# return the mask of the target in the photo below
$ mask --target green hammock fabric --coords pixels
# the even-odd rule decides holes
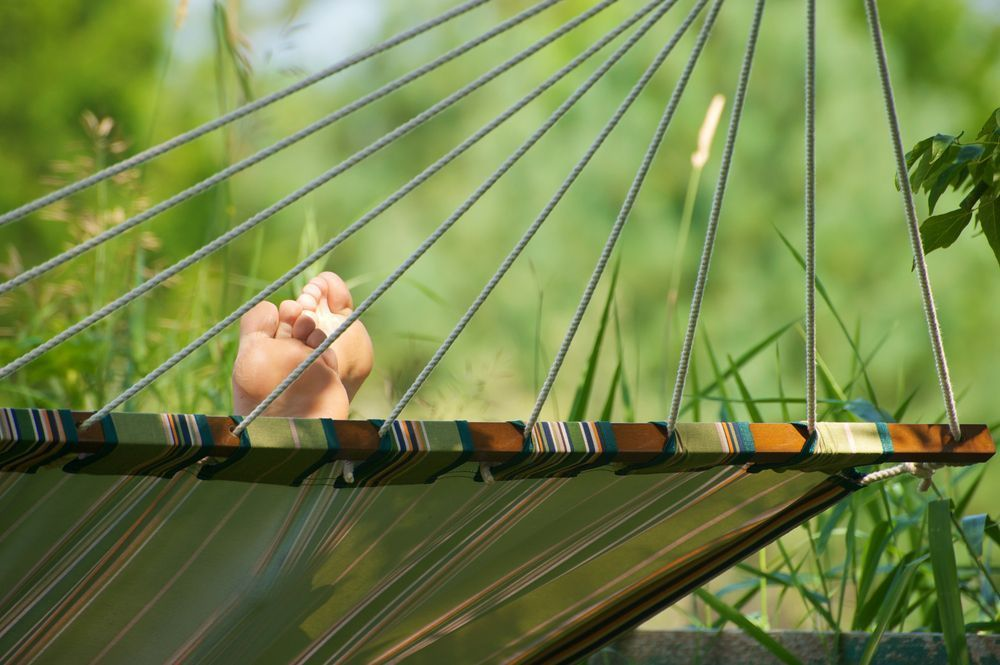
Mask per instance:
[[[244,456],[201,481],[205,461],[180,467],[169,479],[127,475],[157,459],[194,457],[179,441],[194,440],[196,427],[166,446],[163,423],[191,417],[115,415],[118,445],[98,442],[81,458],[68,412],[4,410],[0,414],[0,629],[0,662],[85,663],[234,662],[559,662],[585,655],[860,486],[847,475],[830,472],[889,455],[904,426],[830,425],[808,449],[788,458],[799,468],[818,462],[825,470],[754,470],[744,462],[769,445],[751,436],[763,426],[730,423],[680,427],[673,443],[641,465],[622,461],[623,450],[599,451],[581,435],[610,427],[599,423],[545,423],[551,433],[506,462],[510,475],[576,474],[572,477],[519,478],[493,484],[479,483],[473,424],[403,423],[356,470],[358,486],[349,488],[316,462],[330,453],[323,427],[346,430],[366,424],[295,420],[316,434],[268,438],[265,429],[252,429],[240,443]],[[969,462],[987,456],[993,444],[979,432]],[[426,450],[408,456],[387,450],[408,445]],[[261,421],[260,428],[292,427],[278,419]],[[299,486],[290,485],[307,468],[315,469]],[[707,451],[708,431],[716,431],[714,452]],[[295,473],[281,471],[282,461],[294,460]],[[692,459],[716,460],[699,471]]]

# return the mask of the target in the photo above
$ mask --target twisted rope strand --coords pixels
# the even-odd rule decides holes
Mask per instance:
[[[913,195],[906,166],[895,100],[890,77],[882,30],[876,0],[865,0],[866,13],[871,32],[894,154],[896,160],[898,181],[909,232],[915,266],[921,291],[924,312],[932,347],[939,382],[952,436],[958,441],[962,438],[953,390],[942,340],[940,327],[933,295],[916,213]]]
[[[117,163],[85,178],[10,211],[0,216],[0,227],[113,176],[142,164],[289,96],[354,65],[369,59],[490,1],[486,0],[470,0],[438,16],[394,36],[376,45],[358,52],[281,90],[244,105],[222,116],[139,153],[132,157]]]
[[[525,438],[529,437],[552,388],[595,290],[625,224],[660,146],[714,23],[715,15],[721,5],[717,3],[713,8],[713,12],[703,26],[692,52],[676,84],[634,177],[615,221],[558,351],[524,428]]]
[[[442,236],[505,174],[536,144],[577,101],[578,97],[572,101],[568,100],[549,116],[544,123],[497,168],[450,217],[446,220],[388,277],[343,321],[336,331],[332,333],[258,405],[234,428],[233,433],[238,435],[259,416],[322,355],[351,324],[374,303]]]
[[[257,164],[418,79],[519,24],[562,0],[544,0],[503,22],[485,33],[474,38],[410,72],[390,82],[291,135],[217,172],[211,176],[144,211],[120,223],[1,284],[0,291],[1,295],[62,265],[80,255],[184,202],[201,194],[218,184]]]
[[[678,417],[706,284],[724,196],[727,184],[754,57],[763,13],[765,0],[757,0],[739,78],[717,182],[696,281],[693,292],[691,310],[679,361],[675,386],[671,402],[671,408],[667,423],[669,430],[673,431]]]
[[[629,28],[663,0],[653,0],[547,79],[537,87],[408,182],[372,209],[227,316],[108,403],[80,425],[81,430],[97,422],[147,387],[185,358],[198,349],[254,307],[289,282],[408,194],[478,142]]]
[[[806,16],[805,111],[805,261],[806,284],[805,289],[806,329],[805,360],[807,424],[810,435],[815,431],[817,412],[816,369],[816,320],[815,291],[816,277],[815,254],[815,194],[816,172],[815,149],[815,84],[816,0],[806,0]]]
[[[420,389],[477,312],[585,168],[669,54],[708,0],[700,0],[670,40],[644,72],[555,193],[503,261],[498,269],[392,410],[380,429],[380,436],[388,432],[395,420]],[[581,90],[590,87],[622,57],[661,17],[674,2],[664,6],[643,25],[581,86]],[[723,0],[717,0],[707,21],[712,22]]]
[[[224,246],[234,239],[305,196],[330,180],[441,112],[592,17],[618,0],[605,0],[567,22],[532,45],[379,139],[305,185],[204,246],[184,259],[174,264],[115,300],[0,369],[0,379],[5,378],[73,336],[138,298],[181,271]]]

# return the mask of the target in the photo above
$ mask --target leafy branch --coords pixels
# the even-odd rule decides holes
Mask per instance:
[[[923,221],[920,228],[925,253],[952,245],[974,218],[1000,264],[1000,148],[1000,107],[989,116],[973,143],[961,143],[961,133],[957,136],[938,134],[918,142],[905,157],[913,191],[927,193],[930,216]],[[956,210],[934,215],[934,209],[943,193],[949,189],[966,193]]]

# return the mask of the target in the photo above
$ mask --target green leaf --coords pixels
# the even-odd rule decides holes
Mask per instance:
[[[929,137],[917,143],[906,155],[907,170],[912,169],[917,160],[931,148],[933,137]]]
[[[974,622],[966,624],[965,628],[967,633],[976,633],[981,632],[996,633],[1000,632],[1000,621],[989,621],[985,622]]]
[[[798,322],[799,318],[783,325],[756,344],[747,351],[736,358],[735,368],[740,368],[754,358],[762,351],[767,348]],[[731,374],[731,369],[719,374],[715,381],[695,391],[695,395],[701,395],[710,394],[719,388]],[[684,413],[693,408],[697,401],[693,400],[680,411]],[[694,379],[694,364],[692,364],[692,379]]]
[[[885,604],[891,586],[899,572],[916,558],[916,553],[908,552],[901,558],[899,562],[883,579],[875,589],[869,594],[865,604],[858,609],[856,617],[853,623],[861,629],[868,631],[879,615],[880,610]]]
[[[583,420],[586,416],[589,403],[601,354],[601,349],[610,317],[611,307],[614,298],[620,265],[620,258],[616,263],[612,274],[606,302],[602,313],[596,337],[591,350],[585,374],[575,393],[568,419],[572,421]]]
[[[946,190],[949,184],[957,174],[959,170],[959,164],[951,163],[938,173],[928,193],[928,203],[930,212],[933,213],[935,207],[940,197]]]
[[[774,656],[781,661],[790,665],[802,665],[800,661],[782,645],[738,611],[703,589],[696,589],[694,595],[711,608],[718,614],[736,625],[765,648]]]
[[[978,220],[984,233],[1000,265],[1000,190],[991,197],[985,197],[981,200],[978,211]]]
[[[870,401],[877,403],[875,391],[867,370],[867,364],[862,357],[861,353],[838,310],[834,305],[821,279],[817,277],[816,284],[816,289],[830,310],[844,336],[851,348],[856,360],[861,364],[861,370]],[[803,257],[785,235],[778,228],[774,227],[783,243],[804,270],[805,262]]]
[[[977,159],[983,155],[985,151],[985,147],[980,144],[968,144],[961,146],[953,163],[962,164]]]
[[[959,581],[951,531],[951,506],[950,501],[943,499],[930,502],[928,506],[928,532],[930,555],[938,604],[938,610],[950,664],[966,664],[970,661],[965,636],[964,618],[959,591]]]
[[[764,419],[750,393],[745,385],[732,357],[727,356],[732,374],[749,415],[751,422],[764,422]]]
[[[913,390],[902,402],[893,414],[893,422],[901,422],[909,406],[919,390],[919,387]]]
[[[885,598],[879,609],[876,627],[870,636],[859,664],[868,665],[872,662],[882,637],[889,626],[900,604],[906,597],[906,591],[918,567],[926,558],[922,558],[911,562],[902,567],[897,569],[892,579],[892,583],[886,593]]]
[[[925,254],[929,253],[935,249],[947,247],[954,243],[972,219],[972,211],[958,209],[953,211],[928,218],[919,226]]]
[[[983,553],[983,546],[987,516],[986,514],[979,514],[963,517],[960,522],[962,530],[968,543],[969,549],[978,557],[982,557]]]
[[[938,160],[945,152],[949,148],[956,143],[959,137],[945,134],[937,134],[932,138],[931,155],[932,160]]]
[[[859,398],[844,403],[844,408],[862,421],[867,422],[896,422],[890,414],[876,406],[867,400]]]
[[[1000,108],[998,108],[989,116],[979,133],[977,138],[988,138],[995,134],[1000,134]]]
[[[864,607],[879,563],[890,541],[892,529],[890,523],[886,521],[879,521],[872,530],[865,553],[862,570],[857,589],[857,598],[856,607]],[[856,615],[852,626],[854,630],[861,630],[865,627],[859,623],[860,615]]]
[[[600,416],[600,420],[605,421],[611,420],[615,396],[622,373],[622,367],[621,362],[619,362],[613,375],[606,399]]]
[[[965,492],[956,502],[954,513],[957,515],[963,515],[968,505],[978,488],[984,476],[987,467],[983,464],[974,469],[975,477],[969,488]]]
[[[816,541],[816,549],[819,554],[824,554],[833,531],[838,525],[850,506],[849,502],[843,501],[834,506],[836,507],[826,515],[819,535]]]

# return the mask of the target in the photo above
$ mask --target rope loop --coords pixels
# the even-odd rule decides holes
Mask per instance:
[[[942,463],[930,462],[907,462],[869,473],[862,477],[859,482],[865,486],[906,474],[912,475],[921,479],[918,488],[920,492],[925,492],[931,487],[935,471],[947,465]]]

